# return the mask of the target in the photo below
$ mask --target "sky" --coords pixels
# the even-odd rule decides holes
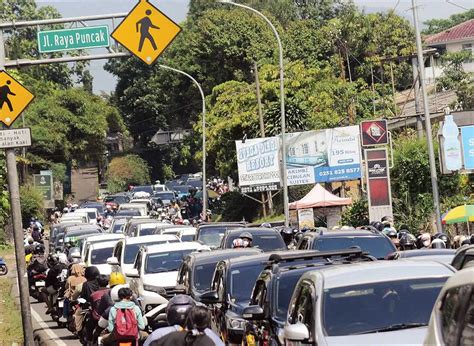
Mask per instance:
[[[49,5],[57,8],[63,17],[72,17],[105,14],[125,13],[132,9],[138,0],[36,0],[37,6],[45,6]],[[446,18],[453,14],[463,12],[467,9],[474,7],[474,0],[416,0],[419,7],[419,16],[421,22],[434,18]],[[381,11],[385,11],[394,8],[398,14],[409,19],[412,23],[411,0],[353,0],[357,5],[367,13]],[[114,90],[116,82],[115,78],[102,69],[105,61],[93,61],[90,65],[90,70],[94,77],[94,92],[99,93],[103,91],[108,92]],[[151,3],[157,7],[175,21],[179,23],[185,19],[189,0],[150,0]],[[111,26],[111,21],[98,21],[89,23],[89,25],[94,25],[107,24]],[[99,49],[91,53],[96,54],[104,53]]]

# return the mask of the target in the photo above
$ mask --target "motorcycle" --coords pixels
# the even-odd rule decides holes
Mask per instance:
[[[30,287],[30,295],[34,298],[39,301],[41,301],[41,289],[46,286],[45,285],[45,280],[47,276],[46,273],[41,273],[37,274],[33,274],[33,287]]]
[[[2,276],[7,274],[8,272],[8,268],[6,263],[3,259],[3,258],[0,257],[0,275],[2,275]]]

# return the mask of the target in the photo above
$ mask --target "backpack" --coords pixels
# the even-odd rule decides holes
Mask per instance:
[[[138,336],[138,324],[134,308],[116,308],[116,315],[115,326],[114,330],[116,339],[120,340],[123,339],[136,339]]]
[[[100,319],[99,308],[101,301],[101,300],[104,295],[109,293],[109,289],[101,289],[103,290],[94,291],[96,292],[92,293],[90,297],[91,301],[92,316],[94,320],[98,321]]]

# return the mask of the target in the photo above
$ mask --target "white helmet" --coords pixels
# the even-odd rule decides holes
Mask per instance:
[[[123,284],[121,285],[117,285],[112,288],[111,291],[110,296],[111,294],[111,299],[115,302],[119,302],[120,300],[118,296],[118,291],[122,288],[129,288],[129,285],[127,284]]]

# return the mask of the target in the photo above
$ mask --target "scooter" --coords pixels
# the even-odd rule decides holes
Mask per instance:
[[[47,276],[45,273],[40,273],[38,274],[34,274],[33,277],[34,287],[30,287],[30,295],[36,299],[36,300],[41,301],[41,289],[46,286],[45,285],[45,280]]]
[[[8,268],[6,262],[2,259],[4,258],[0,258],[0,275],[2,275],[2,276],[7,274],[8,272]]]

